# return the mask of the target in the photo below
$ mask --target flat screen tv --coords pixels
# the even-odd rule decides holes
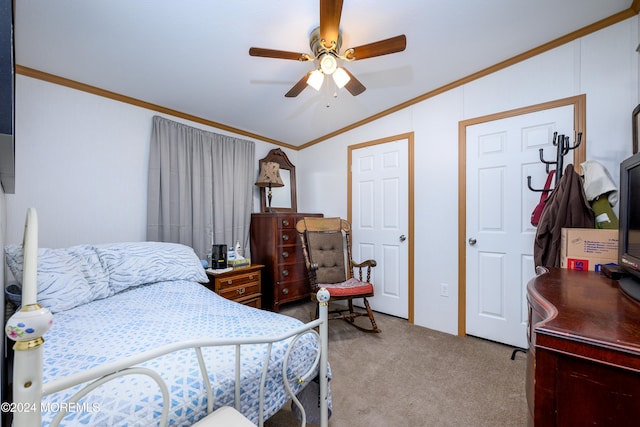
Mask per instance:
[[[627,294],[640,301],[640,151],[621,163],[620,172],[619,241],[619,265],[629,274],[620,280],[620,286]]]

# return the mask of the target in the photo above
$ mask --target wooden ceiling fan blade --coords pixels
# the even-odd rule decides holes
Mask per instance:
[[[307,81],[311,72],[309,72],[298,81],[285,95],[285,97],[295,97],[299,95],[307,86]]]
[[[334,41],[335,45],[336,50],[339,36],[339,30],[343,0],[320,0],[320,39],[325,40],[324,47],[331,48]]]
[[[348,60],[359,60],[394,53],[403,51],[406,47],[406,36],[403,35],[398,36],[372,43],[349,49],[346,52],[346,56]]]
[[[311,59],[308,54],[292,52],[279,50],[251,47],[249,50],[249,55],[254,56],[272,58],[305,61]]]
[[[353,96],[357,96],[366,90],[366,87],[351,73],[345,68],[343,68],[345,72],[349,75],[350,79],[345,85],[344,88],[348,90]]]

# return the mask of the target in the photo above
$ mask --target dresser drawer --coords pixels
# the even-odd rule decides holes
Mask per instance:
[[[299,239],[297,231],[294,229],[281,229],[278,234],[279,244],[282,245],[298,245]]]
[[[307,280],[308,276],[306,269],[306,265],[303,263],[297,262],[299,263],[287,264],[282,264],[278,265],[277,271],[275,273],[275,278],[278,283],[291,282],[303,280]]]
[[[254,297],[260,294],[260,288],[258,282],[254,282],[249,284],[232,287],[228,287],[219,290],[219,295],[227,299],[236,300],[236,301],[247,298],[249,296]]]
[[[278,228],[281,229],[295,229],[296,224],[299,219],[301,219],[302,218],[295,215],[282,215],[278,220]]]
[[[260,278],[260,272],[246,272],[248,273],[236,274],[232,276],[216,278],[218,284],[217,288],[221,295],[226,289],[240,287],[238,286],[258,285]]]
[[[235,301],[244,305],[250,306],[258,309],[262,308],[262,296],[263,295],[259,294],[256,296],[249,298],[244,299],[240,298],[233,301]]]
[[[304,262],[304,257],[301,245],[283,245],[278,247],[277,256],[277,264],[283,264]]]
[[[284,302],[297,300],[305,298],[309,298],[310,294],[310,286],[307,280],[297,280],[293,281],[279,283],[276,287],[276,296],[278,301]]]

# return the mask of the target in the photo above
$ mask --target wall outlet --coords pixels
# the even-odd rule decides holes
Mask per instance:
[[[443,283],[441,283],[440,288],[440,296],[444,297],[448,297],[449,295],[449,291],[448,286],[450,285]]]

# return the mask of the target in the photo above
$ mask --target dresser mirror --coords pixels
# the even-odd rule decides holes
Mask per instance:
[[[272,188],[271,212],[297,212],[296,182],[295,167],[289,160],[285,153],[279,148],[270,151],[264,158],[259,161],[259,166],[264,162],[274,162],[279,164],[279,172],[284,185],[283,187]],[[268,188],[260,187],[260,194],[261,212],[268,212],[267,196]]]

